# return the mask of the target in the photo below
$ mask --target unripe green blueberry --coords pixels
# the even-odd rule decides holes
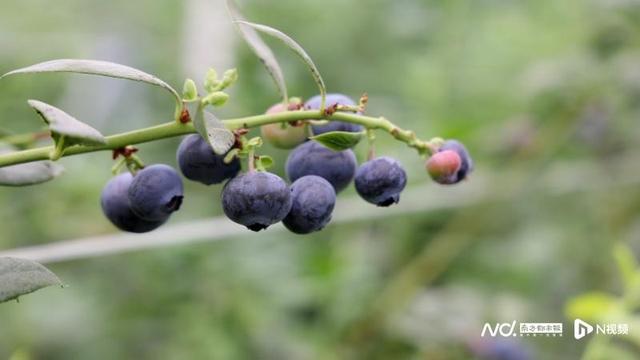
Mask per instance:
[[[462,161],[458,153],[452,150],[444,150],[446,151],[439,152],[430,157],[426,164],[427,171],[433,180],[441,184],[452,184],[457,182],[457,175],[462,163]]]
[[[282,149],[291,149],[304,142],[307,138],[306,131],[306,126],[292,126],[288,124],[284,128],[282,123],[275,123],[261,126],[261,134],[263,139],[275,147]],[[265,114],[273,114],[287,111],[286,105],[280,103],[272,106]]]

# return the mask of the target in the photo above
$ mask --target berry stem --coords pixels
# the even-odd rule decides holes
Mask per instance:
[[[344,112],[336,112],[330,115],[318,110],[302,110],[260,115],[224,120],[222,121],[229,130],[246,129],[274,123],[315,120],[342,121],[362,125],[371,130],[381,130],[389,133],[396,139],[415,149],[422,155],[431,155],[434,151],[434,146],[429,142],[418,139],[414,132],[402,129],[383,117],[373,117]],[[191,134],[196,132],[192,122],[184,123],[173,121],[168,123],[114,135],[106,137],[106,144],[90,146],[86,145],[77,145],[66,148],[62,156],[71,156],[86,153],[116,149],[131,145]],[[55,151],[54,145],[24,150],[0,155],[0,167],[43,160],[49,160],[49,156]]]
[[[253,147],[251,147],[248,154],[248,171],[251,172],[255,171],[256,167],[255,166],[255,148]]]

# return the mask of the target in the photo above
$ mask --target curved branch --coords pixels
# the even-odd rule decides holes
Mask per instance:
[[[370,129],[377,129],[387,132],[400,141],[415,149],[422,155],[428,155],[434,152],[429,142],[418,139],[412,131],[404,130],[382,117],[378,118],[343,112],[338,112],[328,115],[316,110],[305,110],[253,116],[226,120],[222,121],[228,129],[233,130],[244,128],[253,128],[268,124],[286,122],[316,120],[342,121],[358,124]],[[106,137],[106,144],[94,146],[79,145],[66,148],[63,157],[93,152],[118,149],[127,146],[190,134],[197,133],[192,123],[183,124],[173,121],[168,123]],[[36,161],[49,160],[51,151],[54,150],[53,146],[42,147],[9,153],[0,155],[0,167]]]

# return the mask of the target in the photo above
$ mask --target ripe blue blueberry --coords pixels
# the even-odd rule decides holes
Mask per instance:
[[[387,207],[393,204],[398,203],[400,194],[405,187],[407,180],[406,173],[398,161],[389,157],[379,157],[362,164],[358,169],[355,178],[355,187],[360,196],[366,201],[383,207]]]
[[[114,225],[121,230],[134,233],[143,233],[151,231],[157,228],[166,222],[168,216],[161,220],[157,221],[148,221],[143,219],[138,216],[131,210],[128,192],[130,186],[133,179],[131,173],[127,172],[119,175],[111,179],[104,187],[101,196],[101,206],[104,214],[111,222]]]
[[[284,180],[278,176],[267,172],[251,171],[233,178],[225,184],[222,193],[222,201],[223,211],[230,220],[243,225],[253,231],[260,231],[280,221],[289,213],[292,204],[290,189]]]
[[[284,218],[283,223],[289,230],[297,234],[306,234],[321,230],[331,219],[331,215],[335,205],[336,199],[336,194],[332,185],[328,181],[318,176],[310,175],[299,178],[291,186],[292,206],[288,215]]]
[[[240,160],[236,157],[228,164],[224,162],[225,156],[215,154],[207,142],[199,134],[192,134],[183,139],[177,151],[177,159],[181,172],[187,179],[209,185],[222,183],[224,181],[237,175],[241,168]]]
[[[329,149],[314,141],[308,141],[295,148],[289,155],[286,164],[286,174],[290,181],[293,182],[302,177],[308,175],[316,175],[323,178],[333,185],[336,192],[343,190],[353,179],[356,170],[357,164],[355,155],[351,149],[337,152]]]
[[[178,173],[170,166],[160,164],[146,167],[138,172],[134,177],[128,192],[130,202],[132,210],[140,217],[146,220],[153,221],[159,221],[164,219],[175,211],[179,210],[183,199],[183,186],[182,181]]]
[[[467,150],[463,144],[456,140],[448,140],[440,147],[439,152],[450,150],[455,151],[459,155],[461,160],[461,164],[459,169],[449,184],[453,184],[458,183],[466,178],[473,170],[473,162]]]
[[[363,127],[360,125],[344,122],[332,121],[325,125],[312,126],[312,131],[315,136],[323,133],[334,131],[357,132],[363,131]],[[326,107],[328,108],[335,105],[356,106],[356,102],[349,97],[341,94],[327,94],[326,101]],[[310,109],[320,109],[321,103],[321,96],[317,95],[308,100],[305,105],[305,108]]]

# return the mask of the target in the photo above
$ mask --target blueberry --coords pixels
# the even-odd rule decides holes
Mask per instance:
[[[456,140],[448,140],[440,147],[439,152],[450,150],[455,151],[459,156],[461,160],[461,164],[459,169],[453,178],[451,184],[458,183],[466,178],[473,170],[473,162],[468,152],[462,143]]]
[[[225,184],[222,193],[222,204],[224,212],[229,219],[244,226],[253,231],[260,231],[282,220],[289,212],[292,204],[290,189],[283,179],[276,175],[266,172],[251,171],[233,178]]]
[[[287,125],[284,129],[281,123],[275,123],[261,126],[261,136],[270,144],[277,148],[284,149],[291,149],[307,140],[306,126],[293,126]],[[269,114],[273,114],[287,111],[286,105],[280,103],[271,107],[266,113]]]
[[[366,201],[383,207],[387,207],[393,204],[398,203],[400,194],[406,185],[407,179],[406,174],[400,163],[395,159],[388,157],[379,157],[362,164],[358,169],[355,178],[355,187],[360,196]]]
[[[310,141],[297,146],[289,155],[286,164],[286,170],[287,176],[292,183],[302,177],[308,175],[316,175],[323,178],[333,185],[336,192],[343,190],[353,179],[356,170],[357,164],[355,155],[351,149],[338,152],[329,149],[314,141]]]
[[[363,131],[363,127],[360,125],[344,122],[332,121],[326,125],[312,126],[312,131],[315,136],[323,133],[334,131],[357,132]],[[356,106],[356,102],[349,97],[341,94],[327,94],[326,101],[326,106],[327,108],[335,105]],[[320,109],[321,101],[321,96],[317,95],[308,100],[305,105],[305,108],[310,109]]]
[[[119,175],[111,179],[105,186],[101,195],[101,204],[103,212],[110,221],[114,225],[121,230],[134,233],[143,233],[151,231],[157,228],[167,221],[168,216],[161,220],[157,221],[148,221],[141,218],[134,213],[131,209],[128,195],[128,191],[133,178],[131,174],[127,172]]]
[[[321,230],[331,219],[331,215],[335,205],[336,195],[335,191],[331,184],[326,180],[318,176],[310,175],[299,178],[291,186],[292,206],[288,215],[284,218],[283,223],[289,230],[297,234],[306,234]]]
[[[236,157],[227,165],[224,161],[224,156],[215,154],[207,142],[199,134],[192,134],[183,139],[177,151],[177,160],[182,174],[188,179],[202,183],[206,185],[218,184],[237,175],[241,168],[240,160]]]
[[[135,175],[131,184],[128,192],[131,208],[138,216],[146,220],[155,221],[163,220],[175,211],[179,210],[183,199],[183,186],[182,181],[179,175],[172,167],[165,165],[152,165],[141,170]]]

